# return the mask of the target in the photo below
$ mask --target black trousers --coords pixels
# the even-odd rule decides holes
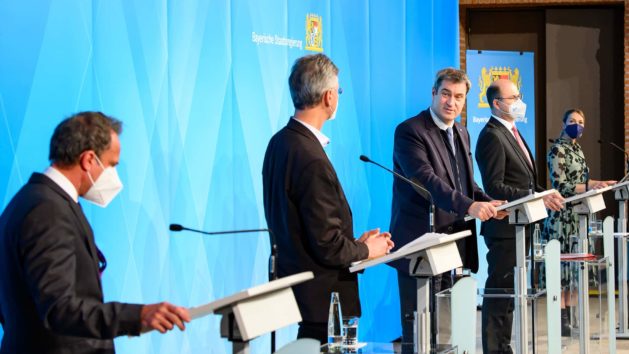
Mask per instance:
[[[297,339],[306,338],[310,338],[314,339],[319,340],[322,345],[327,343],[327,323],[302,322],[300,322],[298,332]]]
[[[485,297],[482,306],[482,339],[483,353],[501,354],[513,352],[510,346],[513,319],[514,301],[510,299],[505,299]],[[505,294],[506,293],[512,294],[514,286],[514,268],[516,264],[516,249],[515,238],[501,239],[484,237],[488,250],[487,256],[488,266],[488,277],[485,286],[486,295],[492,292]],[[526,238],[526,251],[530,246],[530,237]]]
[[[401,322],[402,326],[402,343],[413,343],[413,336],[414,314],[417,309],[416,297],[417,293],[417,280],[406,273],[401,272],[397,270],[399,294],[400,298]],[[452,287],[453,281],[449,272],[433,277],[435,286],[432,290],[433,294]]]

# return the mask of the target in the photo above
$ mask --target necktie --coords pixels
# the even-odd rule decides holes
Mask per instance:
[[[107,261],[104,255],[96,245],[96,249],[99,262],[99,273],[102,277],[102,274],[105,270],[107,266]]]
[[[452,127],[448,127],[446,130],[447,134],[447,137],[452,151],[453,155],[456,155],[456,151],[454,141],[453,132]]]
[[[512,131],[516,140],[518,143],[522,151],[526,157],[530,167],[533,167],[532,162],[529,154],[518,132],[518,131],[514,124],[512,127]]]

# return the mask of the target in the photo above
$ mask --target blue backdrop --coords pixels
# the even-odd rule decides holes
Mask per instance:
[[[471,150],[474,154],[479,133],[491,116],[490,108],[486,98],[486,90],[489,84],[499,78],[509,79],[516,84],[523,96],[523,100],[527,105],[525,119],[515,121],[519,132],[531,150],[533,156],[535,156],[535,96],[534,73],[534,52],[482,51],[468,50],[466,54],[466,65],[468,75],[473,84],[467,97],[467,128],[470,134],[471,142]],[[482,238],[478,238],[479,260],[479,271],[476,276],[479,287],[483,288],[487,277],[487,263],[486,258],[487,248]],[[474,180],[482,187],[481,176],[475,160],[474,169]],[[477,222],[477,234],[480,235],[480,222]]]
[[[260,173],[267,140],[286,123],[293,110],[286,80],[295,58],[321,49],[340,67],[340,84],[344,88],[337,119],[324,127],[332,143],[326,149],[338,173],[353,210],[356,232],[378,227],[388,230],[392,177],[357,160],[362,153],[391,166],[393,130],[398,123],[428,106],[434,73],[444,66],[458,66],[458,0],[359,1],[153,0],[56,0],[0,1],[0,184],[1,209],[34,171],[42,171],[47,165],[48,142],[54,128],[62,118],[81,110],[100,110],[124,121],[120,175],[126,187],[108,208],[84,207],[95,231],[97,243],[107,256],[109,266],[103,277],[106,300],[147,303],[165,300],[192,307],[265,281],[269,249],[266,234],[207,237],[190,234],[171,234],[167,229],[171,221],[206,230],[265,227]],[[388,341],[400,335],[398,300],[395,273],[385,265],[359,276],[363,311],[359,336],[364,340]],[[232,351],[227,342],[219,338],[219,317],[210,317],[190,323],[188,331],[115,340],[119,353],[223,353]],[[316,19],[322,40],[306,51],[307,19]],[[270,339],[266,336],[254,342],[254,352],[267,353]],[[279,332],[280,344],[295,337],[295,326]]]

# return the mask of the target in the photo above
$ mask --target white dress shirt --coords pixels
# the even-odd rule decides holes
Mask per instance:
[[[438,127],[439,129],[444,131],[448,129],[446,128],[453,127],[454,125],[454,121],[452,121],[450,125],[447,124],[437,117],[435,113],[433,112],[432,108],[429,108],[430,113],[432,118],[434,122]]]
[[[515,139],[515,136],[512,130],[515,125],[515,124],[505,120],[501,118],[494,115],[492,115],[492,117],[498,120],[501,124],[507,128],[507,129],[512,135]]]
[[[67,193],[74,201],[78,203],[78,192],[75,186],[71,183],[69,179],[54,167],[51,166],[46,169],[47,170],[43,173],[48,177]]]
[[[300,120],[296,118],[292,117],[294,120],[302,124],[314,134],[322,146],[322,147],[326,147],[330,142],[330,139],[313,126]]]

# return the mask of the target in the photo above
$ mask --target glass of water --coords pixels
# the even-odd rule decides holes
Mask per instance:
[[[346,346],[354,346],[358,345],[358,328],[359,318],[354,316],[343,316],[343,320],[344,338],[343,344]]]
[[[595,234],[601,234],[602,232],[602,220],[598,220],[595,218],[591,218],[589,221],[589,223],[590,233]]]

